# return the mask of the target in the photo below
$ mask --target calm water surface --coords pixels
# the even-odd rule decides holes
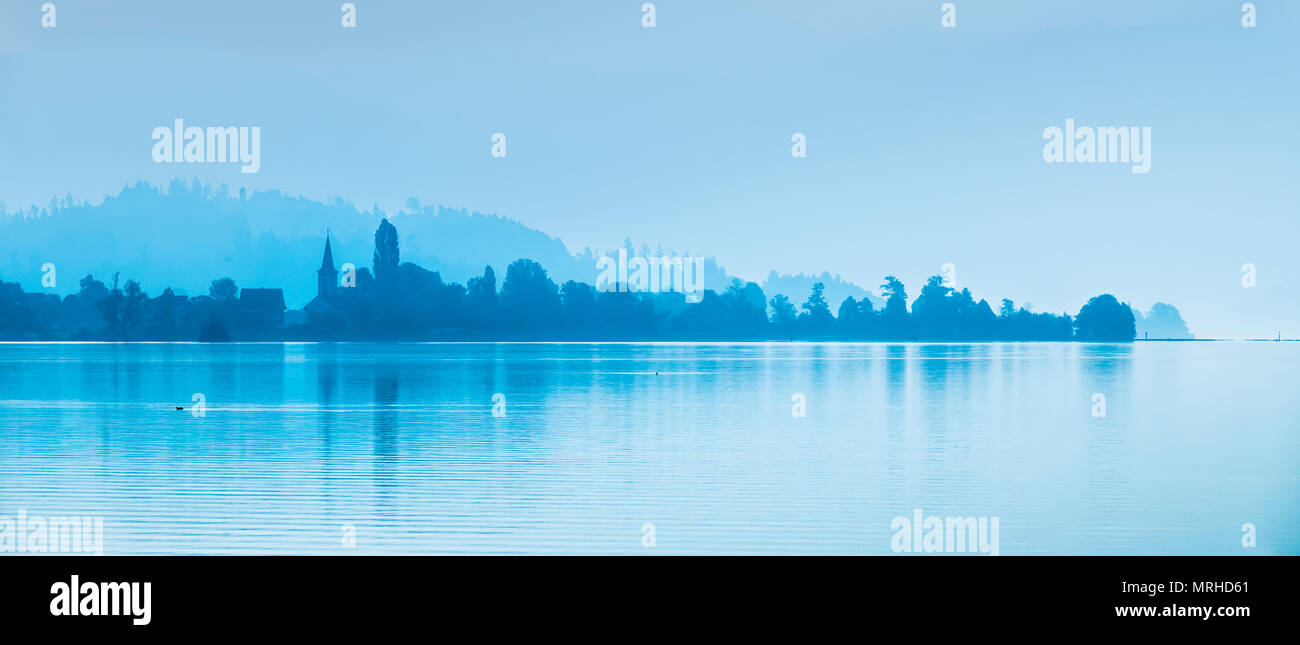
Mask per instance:
[[[105,554],[240,553],[737,553],[888,554],[894,517],[913,514],[998,517],[1001,554],[1300,554],[1300,343],[1057,344],[0,344],[0,515],[103,515]],[[1241,525],[1256,525],[1258,548],[1241,547]],[[196,419],[189,410],[194,392],[206,396],[206,416]],[[655,549],[641,546],[645,523],[655,525]],[[806,398],[806,418],[791,415],[795,393]],[[1106,396],[1106,416],[1094,418],[1094,392]],[[505,416],[492,416],[495,393],[505,395]],[[343,547],[345,525],[355,527],[355,548]]]

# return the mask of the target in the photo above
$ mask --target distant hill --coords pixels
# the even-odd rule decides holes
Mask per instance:
[[[386,213],[377,208],[364,211],[343,200],[320,202],[271,191],[242,196],[229,194],[224,188],[176,181],[163,190],[141,182],[96,205],[63,201],[46,209],[0,218],[0,274],[37,291],[44,262],[56,265],[59,293],[74,291],[79,278],[89,273],[110,282],[114,273],[139,280],[150,294],[172,285],[178,293],[201,294],[214,277],[230,276],[242,287],[282,287],[290,308],[300,307],[316,294],[314,271],[319,265],[327,228],[332,236],[335,261],[370,267],[375,227]],[[442,272],[447,280],[462,281],[491,263],[500,271],[512,260],[526,256],[561,274],[578,271],[577,261],[560,240],[505,218],[434,207],[389,216],[401,230],[402,258]]]
[[[28,291],[41,291],[42,265],[55,264],[57,283],[54,293],[74,293],[79,279],[88,274],[111,283],[114,274],[137,280],[152,295],[171,285],[178,294],[203,295],[212,279],[230,275],[240,287],[280,287],[290,308],[300,308],[316,294],[315,270],[319,265],[327,228],[330,232],[335,262],[370,267],[374,232],[382,217],[388,217],[399,231],[401,258],[440,272],[445,281],[464,282],[490,265],[502,276],[508,263],[522,257],[538,261],[558,284],[570,279],[595,283],[597,257],[618,252],[585,250],[575,255],[558,239],[508,218],[411,202],[400,213],[386,213],[377,207],[365,211],[344,200],[316,201],[274,191],[232,195],[225,187],[176,180],[164,189],[140,182],[97,204],[75,202],[71,197],[16,214],[0,214],[0,278],[21,283]],[[782,292],[797,303],[805,300],[814,281],[823,281],[833,308],[848,294],[860,298],[868,292],[835,276],[778,276],[773,272],[762,285],[768,296]],[[722,292],[731,278],[713,258],[706,258],[705,288]],[[629,239],[621,245],[632,253],[665,255],[663,248],[635,247]]]

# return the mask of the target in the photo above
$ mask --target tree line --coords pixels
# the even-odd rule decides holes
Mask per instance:
[[[975,300],[969,289],[954,290],[938,275],[929,278],[909,305],[905,284],[895,276],[886,276],[879,288],[885,303],[878,309],[867,299],[847,298],[833,311],[819,282],[798,306],[782,293],[767,297],[757,283],[734,279],[720,291],[706,288],[701,302],[687,304],[684,294],[597,290],[592,284],[571,280],[557,285],[538,262],[524,258],[510,263],[499,286],[492,266],[462,284],[444,281],[439,273],[401,260],[397,230],[385,217],[376,232],[372,268],[359,268],[351,281],[317,306],[309,304],[301,319],[278,324],[241,298],[239,287],[228,277],[213,280],[206,296],[178,297],[170,287],[151,299],[134,280],[108,285],[89,275],[80,281],[78,292],[67,296],[23,292],[19,284],[0,282],[0,339],[260,340],[808,340],[895,341],[1133,341],[1136,323],[1131,308],[1108,293],[1091,298],[1076,315],[1032,312],[1004,298],[995,310],[985,299]]]

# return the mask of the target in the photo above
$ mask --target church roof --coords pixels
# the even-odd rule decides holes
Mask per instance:
[[[327,239],[325,247],[321,266],[318,272],[336,272],[334,265],[328,232],[327,233]]]

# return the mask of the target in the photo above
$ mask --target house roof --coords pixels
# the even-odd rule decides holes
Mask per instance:
[[[240,293],[239,302],[242,308],[266,311],[283,312],[286,308],[282,289],[276,288],[243,288]]]
[[[303,311],[308,313],[315,312],[321,312],[326,311],[332,308],[327,299],[317,296],[311,300],[308,304],[303,307]]]

